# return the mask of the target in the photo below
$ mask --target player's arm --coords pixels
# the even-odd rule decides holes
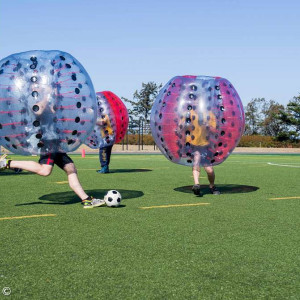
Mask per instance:
[[[106,125],[106,124],[108,120],[108,116],[106,115],[104,115],[102,116],[98,118],[97,117],[96,123],[99,127],[100,126]]]
[[[100,117],[96,119],[96,125],[101,126],[103,125],[103,119]]]
[[[55,112],[53,108],[53,105],[49,105],[51,96],[52,89],[49,87],[45,87],[40,91],[42,94],[42,100],[38,102],[34,105],[33,109],[36,115],[40,115],[44,112],[47,107],[49,107],[52,113],[56,113]],[[33,91],[33,93],[37,93],[37,97],[39,92],[37,91]]]

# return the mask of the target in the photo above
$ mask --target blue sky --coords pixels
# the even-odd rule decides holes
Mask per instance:
[[[225,77],[234,84],[245,106],[252,98],[264,97],[268,100],[272,99],[284,105],[300,92],[300,23],[299,19],[300,1],[296,0],[279,1],[275,0],[206,0],[179,1],[161,0],[146,1],[128,0],[105,1],[99,0],[22,0],[1,0],[0,5],[0,59],[14,53],[32,50],[46,50],[55,49],[69,52],[81,62],[91,77],[96,91],[110,90],[120,96],[131,98],[135,90],[141,88],[142,82],[152,81],[165,84],[171,78],[178,75],[208,75]]]

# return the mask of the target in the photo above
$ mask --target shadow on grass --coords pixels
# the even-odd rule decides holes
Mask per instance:
[[[227,194],[242,193],[246,193],[253,192],[259,189],[259,187],[253,186],[242,185],[230,184],[224,185],[226,184],[220,184],[216,185],[221,194]],[[180,187],[173,189],[176,191],[186,193],[193,193],[191,184],[190,186],[186,186]],[[210,192],[209,185],[201,185],[201,192],[203,192],[203,194],[210,194]]]
[[[27,171],[25,172],[23,171],[19,172],[12,170],[4,170],[6,171],[1,171],[0,173],[0,177],[3,176],[9,176],[13,175],[18,176],[31,175],[35,175],[34,173],[28,172]]]
[[[111,169],[110,168],[109,173],[128,173],[143,172],[148,172],[153,170],[149,169]]]
[[[52,204],[59,205],[67,205],[76,203],[81,202],[81,201],[77,195],[72,191],[67,192],[55,193],[43,195],[44,196],[39,197],[39,199],[45,201],[50,201],[46,203],[41,201],[18,204],[14,206],[18,206],[33,205],[39,204],[54,205]],[[126,199],[126,200],[143,196],[145,194],[141,191],[137,191],[118,189],[122,196],[122,199]],[[103,199],[105,195],[109,189],[99,189],[95,190],[86,190],[85,192],[89,195],[93,196],[94,198],[98,198]],[[125,207],[125,205],[121,205],[118,207]]]

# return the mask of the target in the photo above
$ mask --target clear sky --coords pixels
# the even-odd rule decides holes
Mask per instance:
[[[224,77],[234,84],[245,106],[252,98],[262,97],[275,100],[284,105],[300,92],[300,0],[196,0],[187,1],[154,0],[150,1],[134,0],[0,0],[0,59],[11,54],[31,50],[62,50],[70,53],[81,62],[91,77],[96,91],[110,90],[120,96],[131,98],[135,90],[141,88],[142,82],[152,81],[165,84],[171,78],[178,75],[208,75]]]

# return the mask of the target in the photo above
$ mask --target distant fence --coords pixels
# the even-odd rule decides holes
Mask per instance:
[[[136,145],[138,146],[138,150],[143,150],[145,144],[146,145],[153,145],[153,149],[156,151],[157,147],[151,134],[151,130],[149,122],[144,120],[145,119],[140,118],[139,120],[130,120],[128,125],[128,129],[124,138],[119,144],[122,144],[122,150],[128,150],[128,145]]]

